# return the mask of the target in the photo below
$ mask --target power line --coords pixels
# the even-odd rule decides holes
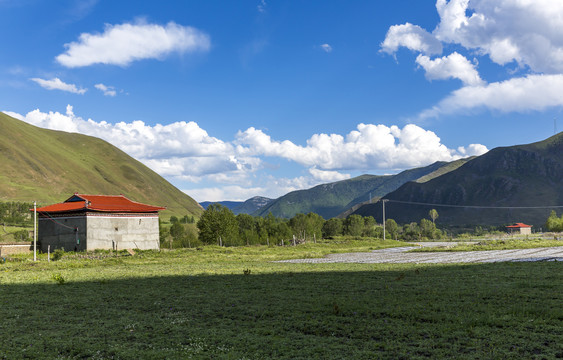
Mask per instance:
[[[38,213],[43,215],[47,216],[47,218],[51,221],[56,224],[64,227],[70,229],[75,230],[78,228],[74,227],[70,227],[58,221],[54,218],[52,217],[47,213],[38,211]]]
[[[542,209],[559,208],[563,208],[563,205],[543,206],[483,206],[463,205],[441,204],[431,203],[415,202],[395,200],[389,199],[384,199],[390,202],[407,204],[418,205],[432,206],[439,207],[465,208],[486,209]]]

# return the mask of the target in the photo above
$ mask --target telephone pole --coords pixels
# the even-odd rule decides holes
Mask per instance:
[[[385,221],[385,202],[389,201],[387,200],[389,199],[382,199],[381,202],[382,200],[383,217],[383,238],[384,242],[386,240],[386,236]]]
[[[34,229],[33,234],[34,238],[33,245],[34,257],[34,261],[37,261],[36,249],[37,237],[37,218],[36,211],[37,213],[36,201],[34,201]]]

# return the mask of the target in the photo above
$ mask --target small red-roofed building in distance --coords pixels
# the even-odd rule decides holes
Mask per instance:
[[[122,195],[115,196],[101,195],[86,195],[77,193],[63,202],[43,207],[37,209],[38,217],[38,239],[41,251],[60,249],[67,251],[85,251],[99,249],[142,249],[159,249],[159,238],[158,211],[166,209],[162,207],[149,205],[133,201]]]
[[[513,225],[506,226],[506,227],[509,233],[514,234],[514,233],[525,234],[531,234],[532,225],[528,225],[523,223],[516,223]]]

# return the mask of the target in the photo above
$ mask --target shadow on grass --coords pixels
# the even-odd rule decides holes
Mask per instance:
[[[387,358],[550,358],[563,357],[562,263],[503,263],[481,265],[406,267],[400,270],[377,271],[285,272],[258,275],[248,271],[239,275],[171,276],[78,282],[66,280],[32,285],[0,285],[0,359],[26,358],[165,359],[199,358],[268,359],[272,358],[309,359],[351,358],[360,359]]]

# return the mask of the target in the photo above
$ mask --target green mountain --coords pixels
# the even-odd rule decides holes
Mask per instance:
[[[0,201],[36,201],[42,205],[64,201],[75,192],[86,194],[122,194],[135,201],[167,207],[163,214],[165,218],[173,214],[182,216],[188,214],[198,217],[203,210],[196,201],[176,188],[153,171],[114,146],[100,139],[75,133],[69,133],[38,128],[0,112]]]
[[[231,210],[235,215],[241,214],[242,213],[247,214],[251,214],[270,203],[273,200],[269,198],[258,196],[256,196],[245,201],[219,201],[215,202],[209,201],[201,202],[200,204],[205,210],[212,204],[219,204],[224,206]]]
[[[437,173],[441,169],[447,167],[451,170],[462,164],[467,160],[461,160],[454,163],[438,162],[425,167],[407,170],[395,175],[378,176],[374,175],[363,175],[352,179],[319,185],[310,189],[291,192],[273,201],[253,214],[259,216],[266,216],[269,212],[278,217],[292,218],[295,214],[314,212],[322,216],[326,219],[338,216],[362,203],[376,200],[390,192],[395,190],[408,181],[414,181],[426,176]]]
[[[516,222],[521,222],[533,225],[537,228],[542,227],[552,209],[561,212],[562,208],[548,208],[563,205],[563,132],[540,142],[524,145],[496,148],[483,155],[472,160],[455,170],[424,183],[407,183],[384,197],[390,201],[386,203],[386,217],[404,223],[427,218],[430,209],[435,208],[440,215],[436,223],[459,226],[488,225],[500,226]],[[380,221],[382,210],[381,204],[372,204],[361,207],[356,214],[373,216]],[[449,206],[426,205],[422,204],[441,204]]]

